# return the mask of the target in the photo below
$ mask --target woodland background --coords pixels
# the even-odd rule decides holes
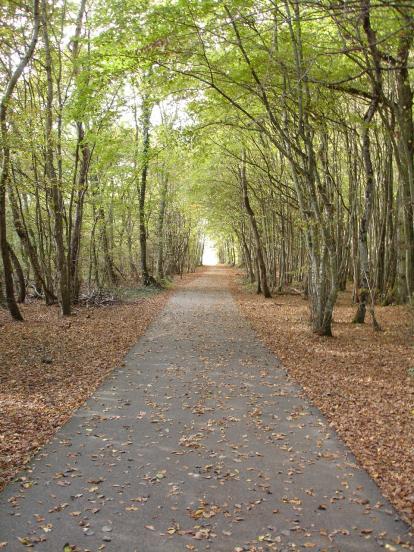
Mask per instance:
[[[367,305],[372,313],[374,303],[410,303],[414,291],[413,46],[413,8],[410,2],[350,1],[163,1],[93,0],[49,2],[3,2],[0,77],[4,92],[1,103],[2,165],[0,188],[0,216],[3,293],[13,318],[20,319],[18,302],[23,302],[27,291],[51,304],[57,301],[66,316],[81,295],[142,279],[145,285],[161,281],[165,275],[191,270],[201,261],[204,234],[214,236],[223,262],[242,262],[264,296],[293,285],[302,289],[310,299],[312,330],[329,336],[337,293],[351,282],[356,322],[363,322]]]
[[[0,287],[2,372],[3,435],[13,444],[6,454],[6,480],[100,382],[132,342],[133,326],[139,321],[140,333],[163,304],[161,289],[175,276],[194,271],[201,262],[206,238],[214,240],[221,262],[244,268],[251,293],[239,299],[246,315],[340,431],[359,458],[405,516],[413,519],[412,469],[414,394],[412,349],[414,280],[414,135],[413,112],[414,76],[414,8],[411,0],[76,0],[4,0],[0,6],[1,169],[0,180]],[[107,360],[87,373],[79,369],[88,354],[101,350]],[[62,399],[62,391],[69,380],[75,393],[77,378],[85,383],[68,406]],[[91,343],[79,341],[80,329],[95,333]],[[102,348],[110,330],[115,342],[112,352]],[[109,327],[97,321],[110,319]]]

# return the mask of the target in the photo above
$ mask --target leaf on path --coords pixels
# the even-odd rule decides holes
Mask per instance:
[[[25,546],[29,547],[33,547],[34,545],[31,539],[27,537],[18,537],[19,542]]]

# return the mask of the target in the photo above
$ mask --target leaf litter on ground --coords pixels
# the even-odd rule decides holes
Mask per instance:
[[[21,323],[12,321],[6,311],[0,311],[0,490],[21,470],[28,464],[32,457],[91,395],[116,366],[121,366],[125,355],[131,346],[136,342],[165,304],[169,296],[169,290],[157,291],[130,302],[93,306],[81,305],[75,307],[73,316],[61,318],[57,306],[48,307],[38,301],[22,306],[25,321]],[[173,288],[184,284],[193,278],[195,274],[188,274],[175,281]],[[22,476],[22,486],[31,486],[30,480]]]
[[[368,472],[405,520],[414,525],[414,378],[410,376],[410,368],[414,366],[414,322],[408,306],[376,306],[376,313],[384,332],[374,332],[367,313],[367,323],[363,325],[351,324],[356,307],[352,303],[350,291],[341,292],[334,311],[333,338],[325,338],[314,335],[309,328],[308,302],[299,295],[279,294],[274,299],[265,299],[248,289],[240,272],[233,271],[232,291],[240,308],[264,343],[276,354],[288,372],[302,387],[307,396],[327,417],[333,427],[353,452],[357,460]]]

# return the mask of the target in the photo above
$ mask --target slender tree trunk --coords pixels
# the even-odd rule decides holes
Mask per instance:
[[[3,273],[4,272],[0,271],[0,308],[2,308],[6,309],[7,307],[6,299],[5,298],[3,288]]]
[[[46,304],[49,305],[56,303],[57,299],[53,291],[49,289],[42,272],[36,250],[32,243],[27,229],[19,208],[18,200],[12,186],[9,189],[10,204],[12,212],[15,230],[21,242],[22,247],[32,267],[36,284],[40,285],[45,297]]]
[[[252,263],[252,259],[249,247],[248,247],[245,235],[243,229],[242,229],[239,234],[244,254],[247,272],[249,279],[250,283],[254,283],[255,279],[254,276],[254,272]]]
[[[162,178],[160,199],[159,208],[157,227],[157,238],[158,248],[157,252],[156,273],[156,280],[161,281],[164,277],[164,223],[166,206],[166,202],[168,187],[168,181],[167,177],[163,174]]]
[[[141,183],[139,190],[139,230],[140,254],[142,278],[144,286],[148,286],[154,283],[154,279],[150,276],[147,263],[147,233],[145,217],[145,206],[147,185],[147,181],[149,161],[150,139],[150,119],[152,110],[149,101],[148,96],[144,95],[142,103],[142,118],[143,140],[142,158]]]
[[[359,254],[361,277],[361,289],[359,295],[359,303],[357,311],[353,320],[354,323],[364,323],[367,303],[371,301],[371,312],[374,329],[380,329],[374,314],[373,296],[368,253],[368,233],[373,207],[373,199],[375,181],[374,172],[371,155],[371,147],[369,127],[378,108],[380,98],[382,91],[382,81],[380,65],[380,57],[377,48],[377,42],[376,35],[371,27],[370,16],[370,0],[361,0],[361,12],[363,28],[367,37],[369,48],[372,55],[373,63],[373,68],[370,70],[372,83],[372,99],[364,117],[362,132],[362,153],[365,176],[365,202],[363,214],[360,222],[359,233]]]
[[[383,190],[383,212],[380,229],[379,241],[377,255],[377,267],[375,279],[375,287],[377,292],[384,302],[386,296],[388,275],[387,272],[389,264],[388,259],[389,254],[387,240],[389,230],[388,223],[390,216],[390,211],[392,208],[392,178],[393,174],[392,167],[393,162],[392,149],[392,145],[388,142],[385,149],[386,153],[386,157],[384,169]]]
[[[18,258],[9,243],[8,245],[9,253],[10,257],[18,283],[18,292],[17,303],[24,303],[26,296],[26,283],[23,270],[21,266],[20,262]]]
[[[406,277],[406,233],[404,212],[405,204],[402,186],[400,186],[397,196],[396,246],[396,266],[395,299],[397,303],[402,303],[407,301],[408,295]]]
[[[15,320],[19,321],[23,320],[14,295],[14,288],[12,274],[12,270],[7,239],[6,204],[6,195],[10,171],[10,150],[7,119],[9,104],[18,81],[34,52],[39,34],[40,20],[39,0],[34,0],[33,5],[33,28],[31,40],[26,52],[20,61],[7,84],[4,94],[1,99],[0,106],[0,130],[2,145],[2,165],[0,177],[0,249],[3,262],[5,285],[6,299],[9,311],[11,315]]]
[[[378,103],[378,99],[375,99],[370,105],[364,119],[362,146],[362,153],[366,179],[365,192],[365,202],[364,209],[359,228],[359,251],[360,273],[361,288],[359,292],[359,302],[357,312],[352,322],[361,324],[365,322],[366,307],[370,297],[370,271],[368,253],[368,232],[373,206],[374,180],[374,173],[372,163],[370,150],[369,125],[375,113]]]
[[[413,41],[414,29],[414,19],[411,13],[403,7],[401,11],[405,17],[404,22],[407,26],[406,30],[401,32],[401,37],[399,41],[396,69],[397,91],[397,101],[395,105],[395,113],[399,128],[397,139],[400,160],[399,167],[400,183],[403,201],[400,213],[403,217],[404,239],[405,272],[406,288],[399,300],[403,301],[407,300],[414,301],[414,133],[413,110],[413,100],[414,94],[411,86],[408,66],[408,62]]]
[[[115,271],[115,267],[110,249],[108,235],[106,228],[106,225],[104,209],[101,207],[99,210],[98,216],[101,223],[101,233],[100,235],[103,249],[105,266],[105,272],[109,281],[110,285],[114,287],[118,285],[118,277]]]
[[[126,239],[127,243],[128,257],[129,268],[131,276],[134,281],[138,281],[139,277],[137,267],[134,261],[133,246],[132,248],[133,240],[133,233],[132,214],[132,210],[129,206],[127,216],[127,223],[126,229],[127,235]]]
[[[77,185],[77,195],[75,215],[71,237],[69,266],[70,264],[70,277],[72,284],[72,299],[75,303],[78,299],[81,285],[79,270],[79,264],[83,218],[84,202],[87,190],[87,181],[91,154],[89,145],[85,139],[85,134],[84,123],[80,120],[76,121],[77,133],[77,159],[80,153],[80,164]],[[86,0],[81,0],[77,20],[75,32],[72,42],[72,58],[74,66],[74,74],[75,78],[79,76],[80,68],[78,65],[79,49],[79,44],[86,5]]]
[[[240,179],[242,187],[244,206],[248,215],[256,245],[257,259],[258,267],[260,275],[260,288],[265,298],[270,298],[271,294],[268,286],[266,269],[260,237],[259,231],[254,213],[251,207],[248,195],[248,190],[245,159],[243,161],[240,173]]]
[[[76,302],[79,296],[81,280],[80,282],[79,265],[84,205],[87,188],[87,178],[90,160],[90,152],[88,144],[84,142],[84,130],[82,121],[77,123],[78,135],[78,146],[81,156],[79,174],[77,186],[78,188],[75,215],[71,238],[70,251],[70,274],[72,285],[72,300]]]
[[[12,274],[12,267],[9,249],[7,243],[6,209],[6,185],[8,178],[9,153],[4,151],[8,148],[3,141],[3,164],[0,185],[0,245],[3,264],[6,300],[7,305],[10,313],[13,318],[18,321],[22,321],[23,319],[16,301],[14,293],[14,286]]]
[[[54,219],[54,226],[53,231],[56,250],[56,262],[58,274],[59,286],[59,301],[62,315],[67,316],[71,314],[71,299],[69,273],[65,249],[64,240],[63,209],[64,209],[63,200],[54,163],[53,126],[53,82],[52,59],[48,29],[48,25],[47,4],[46,0],[42,0],[42,16],[43,36],[45,48],[45,65],[47,81],[47,92],[45,116],[46,145],[45,152],[45,170],[52,201],[52,207]]]

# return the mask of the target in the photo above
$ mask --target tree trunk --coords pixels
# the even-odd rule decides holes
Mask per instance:
[[[164,229],[164,220],[165,216],[166,202],[168,187],[168,181],[167,177],[163,174],[162,178],[159,209],[157,228],[157,241],[158,245],[156,267],[156,279],[160,282],[164,277],[164,235],[163,237]]]
[[[246,241],[246,237],[245,237],[243,229],[240,232],[240,238],[242,245],[245,260],[247,272],[250,283],[252,283],[253,284],[255,280],[253,267],[251,253]]]
[[[370,4],[369,0],[363,0],[361,3],[361,12],[363,28],[367,37],[369,48],[373,61],[373,68],[369,71],[372,83],[372,99],[364,117],[362,133],[362,155],[366,181],[365,186],[365,202],[363,214],[360,222],[359,233],[359,253],[361,281],[361,287],[359,295],[359,304],[353,322],[361,324],[365,322],[365,318],[367,302],[371,299],[371,312],[374,328],[379,329],[374,314],[373,296],[368,255],[368,232],[373,208],[374,178],[374,171],[371,156],[371,149],[369,127],[377,110],[382,90],[382,81],[380,65],[380,57],[377,48],[377,40],[375,32],[371,29],[370,14]]]
[[[118,285],[118,277],[115,271],[114,263],[112,257],[109,245],[108,234],[107,235],[105,216],[104,210],[101,206],[98,216],[101,222],[101,238],[104,255],[105,268],[105,272],[109,281],[110,285],[114,287]]]
[[[370,295],[370,273],[368,253],[368,231],[373,207],[374,175],[370,150],[369,125],[375,113],[378,103],[378,99],[374,99],[369,107],[364,119],[362,146],[362,153],[366,179],[365,192],[365,200],[364,211],[360,222],[359,233],[359,251],[360,273],[361,288],[359,292],[359,302],[357,311],[352,322],[361,324],[365,322],[366,308]]]
[[[147,234],[145,216],[145,206],[147,183],[149,160],[150,138],[150,119],[152,110],[149,104],[149,100],[147,95],[144,95],[142,103],[142,118],[143,140],[142,159],[141,180],[141,184],[139,188],[139,229],[140,255],[142,278],[144,286],[148,286],[154,283],[154,278],[149,273],[147,262]]]
[[[46,137],[45,160],[45,171],[51,195],[54,220],[54,226],[53,230],[56,252],[56,264],[58,273],[59,287],[59,301],[62,315],[67,316],[71,314],[71,299],[69,273],[65,250],[64,239],[63,210],[64,208],[62,195],[59,187],[58,178],[54,164],[53,137],[53,82],[52,59],[48,30],[47,4],[46,0],[42,0],[42,18],[43,34],[45,49],[45,66],[47,81],[47,92],[45,116],[45,131]]]
[[[36,250],[32,243],[22,215],[21,215],[17,197],[13,187],[9,187],[9,192],[10,202],[15,230],[21,242],[22,247],[30,262],[33,271],[36,284],[40,285],[40,289],[43,291],[45,298],[46,305],[51,305],[55,303],[57,299],[53,291],[49,289],[42,272]]]
[[[256,245],[257,260],[260,277],[260,288],[265,298],[270,298],[271,294],[268,286],[267,279],[266,267],[263,254],[259,231],[254,213],[251,207],[248,195],[248,191],[246,171],[246,164],[244,158],[240,173],[240,179],[242,187],[243,198],[244,206],[248,215]]]
[[[3,285],[3,273],[4,272],[0,271],[0,308],[4,308],[5,309],[7,308],[7,304],[4,296]]]
[[[6,204],[6,194],[10,171],[10,148],[8,136],[7,114],[9,105],[15,88],[19,79],[30,60],[34,52],[38,38],[40,22],[39,0],[34,0],[33,5],[33,30],[31,40],[26,52],[20,61],[17,67],[11,76],[6,86],[4,94],[1,99],[0,106],[0,131],[2,143],[2,152],[3,158],[0,179],[0,249],[3,262],[5,285],[6,299],[9,311],[11,315],[15,320],[19,321],[23,320],[14,295],[14,288],[12,274],[12,270],[7,239]]]
[[[77,188],[78,188],[76,205],[75,218],[72,231],[70,249],[70,276],[72,284],[72,299],[75,303],[78,299],[81,285],[79,270],[79,264],[81,240],[84,202],[87,189],[87,178],[90,160],[90,152],[88,144],[84,140],[84,130],[82,122],[77,122],[78,136],[78,150],[81,154],[81,158]]]
[[[76,121],[77,133],[77,144],[76,148],[77,156],[77,160],[80,152],[80,165],[77,186],[77,196],[75,218],[73,225],[69,252],[70,256],[69,263],[70,277],[72,284],[72,299],[75,303],[78,299],[80,290],[80,283],[79,264],[84,202],[87,189],[87,180],[91,154],[88,143],[85,140],[85,133],[83,121]],[[77,20],[75,32],[72,42],[72,59],[74,66],[74,77],[78,77],[80,70],[78,66],[79,44],[86,5],[86,0],[81,0]]]
[[[403,203],[400,213],[403,217],[404,237],[405,272],[406,286],[405,297],[400,297],[400,300],[413,300],[414,294],[414,175],[414,137],[413,106],[413,91],[411,87],[408,66],[410,51],[413,42],[414,24],[411,14],[402,9],[402,13],[407,17],[404,21],[407,25],[407,29],[401,32],[401,37],[399,42],[396,69],[397,91],[397,102],[395,106],[395,112],[399,128],[397,136],[400,163],[398,164]]]
[[[18,291],[19,291],[17,299],[17,303],[24,303],[26,296],[26,284],[24,274],[20,262],[18,258],[9,243],[8,245],[9,253],[13,266],[14,270],[18,283]]]

